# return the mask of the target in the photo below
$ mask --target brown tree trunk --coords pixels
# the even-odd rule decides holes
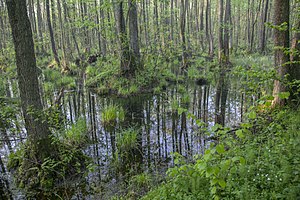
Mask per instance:
[[[223,44],[224,46],[223,37],[224,31],[223,26],[224,26],[223,22],[224,4],[223,0],[220,0],[219,3],[219,9],[218,7],[219,15],[219,25],[218,38],[219,52],[218,57],[220,65],[221,64],[223,63],[224,52],[224,48]]]
[[[269,4],[269,0],[266,0],[265,5],[265,7],[263,13],[263,21],[261,33],[260,42],[260,52],[263,53],[265,52],[266,42],[266,28],[265,24],[267,21],[268,8]]]
[[[129,30],[130,40],[130,44],[131,54],[130,52],[131,58],[131,72],[133,73],[140,64],[140,53],[139,42],[138,31],[137,12],[137,8],[136,1],[134,0],[129,0],[128,2],[129,14],[128,12],[129,22]]]
[[[296,26],[296,31],[294,36],[292,40],[291,51],[292,52],[290,57],[291,63],[288,70],[289,70],[289,81],[293,83],[295,81],[299,81],[300,79],[300,31],[299,33],[300,27],[300,22],[299,20]],[[294,103],[298,103],[299,101],[300,95],[298,89],[300,88],[295,85],[290,88],[292,94],[289,102],[293,103],[293,101],[297,101]]]
[[[60,69],[60,61],[57,53],[55,41],[52,25],[51,20],[50,13],[50,9],[49,0],[46,0],[46,9],[47,17],[47,21],[50,37],[52,53],[53,53],[55,61],[59,67]]]
[[[62,9],[60,0],[57,0],[58,17],[59,21],[61,35],[60,35],[62,51],[63,62],[62,60],[63,69],[62,69],[63,71],[66,70],[66,72],[69,68],[69,64],[67,52],[65,42],[65,33],[64,26],[62,18]]]
[[[229,58],[230,50],[229,52],[230,32],[231,27],[230,29],[231,21],[230,23],[231,13],[231,0],[226,0],[226,7],[225,11],[224,26],[225,26],[224,31],[224,42],[223,46],[224,50],[223,49],[224,55],[224,61],[226,65],[229,64]]]
[[[280,29],[277,27],[275,27],[274,32],[274,44],[276,48],[275,51],[275,65],[279,79],[280,80],[275,80],[274,84],[273,95],[275,98],[273,101],[272,105],[275,106],[283,106],[285,103],[285,99],[279,98],[279,93],[288,91],[287,90],[285,84],[283,83],[285,76],[288,72],[288,69],[287,62],[289,62],[289,56],[285,51],[289,46],[289,12],[290,0],[275,0],[274,3],[274,22],[275,26],[279,26],[284,24],[286,22],[287,26],[284,30]]]
[[[182,47],[182,67],[185,68],[188,66],[188,58],[186,37],[185,33],[186,23],[186,15],[188,3],[188,0],[181,0],[181,11],[180,24],[180,28]]]
[[[209,42],[209,49],[208,54],[210,58],[213,58],[214,56],[214,46],[213,48],[214,42],[212,32],[212,25],[211,20],[212,22],[211,15],[211,5],[210,0],[206,0],[206,36]]]
[[[118,31],[119,40],[121,51],[121,61],[120,65],[122,74],[126,76],[129,75],[131,69],[129,45],[127,36],[126,29],[124,14],[123,9],[123,1],[118,1],[120,2],[114,2],[115,17],[117,29]]]
[[[45,51],[43,39],[43,31],[44,29],[42,17],[41,10],[40,0],[37,0],[37,18],[38,24],[37,22],[38,30],[38,36],[39,40],[41,43],[41,49],[42,53],[45,53]]]
[[[105,14],[103,8],[100,9],[101,25],[101,35],[100,33],[101,39],[101,51],[103,56],[106,56],[107,52],[107,43],[106,38],[105,23]],[[100,6],[104,5],[103,4],[103,0],[100,1]]]
[[[46,123],[40,117],[36,117],[36,115],[41,116],[43,109],[39,90],[38,79],[35,54],[31,28],[27,12],[26,2],[17,0],[6,0],[7,8],[12,31],[13,40],[15,48],[19,90],[20,90],[21,104],[25,122],[25,127],[27,131],[28,137],[33,149],[37,156],[38,161],[40,161],[44,158],[49,155],[49,146],[51,145],[51,141],[49,137],[50,132]],[[33,110],[35,114],[28,112]]]

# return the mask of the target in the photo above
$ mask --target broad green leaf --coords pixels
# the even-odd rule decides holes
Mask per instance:
[[[226,183],[223,179],[219,179],[218,182],[219,185],[224,189],[226,187]]]
[[[243,165],[247,164],[246,163],[246,162],[245,158],[241,157],[240,158],[240,163]]]
[[[271,101],[274,100],[274,96],[270,95],[271,96],[267,96],[266,99]]]
[[[241,126],[243,128],[247,128],[245,129],[250,128],[252,127],[252,124],[248,123],[242,123]]]
[[[211,182],[211,186],[213,186],[217,184],[218,183],[218,179],[214,178]]]
[[[222,164],[221,167],[222,172],[223,171],[227,171],[229,169],[231,162],[231,160],[227,160],[225,161],[224,161],[220,164]]]
[[[222,144],[220,144],[216,146],[216,149],[219,154],[223,154],[225,151],[224,145]]]
[[[241,158],[237,156],[236,156],[232,158],[232,161],[235,162],[239,160]]]
[[[214,132],[215,132],[223,127],[219,124],[217,124],[215,125],[210,129]]]
[[[205,150],[205,155],[210,154],[211,154],[211,150],[210,149],[206,149],[208,150]]]
[[[271,101],[267,101],[266,103],[265,101],[265,106],[267,106],[267,107],[271,106],[272,102]]]
[[[236,135],[241,139],[243,139],[245,137],[243,133],[243,131],[244,130],[240,129],[236,131]]]
[[[278,93],[279,98],[282,99],[288,99],[290,95],[290,93],[288,92],[282,92]]]
[[[188,110],[180,107],[178,109],[178,115],[181,115],[182,113],[187,111]]]
[[[215,176],[219,175],[220,169],[218,166],[214,166],[213,168],[213,172]]]
[[[206,177],[210,177],[213,172],[213,171],[212,167],[207,167],[206,173]]]
[[[257,115],[256,117],[256,112],[254,111],[252,111],[250,112],[248,117],[250,118],[248,119],[256,119]]]
[[[214,194],[216,193],[217,189],[215,186],[211,189],[211,193]]]
[[[196,166],[198,166],[199,170],[203,170],[207,167],[207,163],[205,162],[201,162],[203,163],[200,163]]]

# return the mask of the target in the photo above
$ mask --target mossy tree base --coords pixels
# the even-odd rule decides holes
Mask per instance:
[[[8,167],[12,172],[18,187],[24,190],[28,199],[34,198],[35,199],[56,199],[60,198],[65,199],[70,199],[82,184],[85,173],[87,170],[89,159],[81,150],[76,147],[71,146],[59,141],[53,140],[50,146],[44,144],[50,144],[46,139],[44,140],[40,140],[34,144],[29,141],[17,151],[9,156],[9,160]],[[39,152],[35,150],[39,148]],[[43,159],[36,159],[41,158]]]

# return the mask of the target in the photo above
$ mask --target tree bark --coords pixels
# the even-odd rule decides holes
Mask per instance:
[[[43,29],[44,29],[42,17],[41,10],[40,0],[37,0],[37,18],[38,24],[37,22],[38,30],[38,36],[39,40],[41,43],[41,49],[42,53],[45,53],[44,45],[43,36]]]
[[[180,28],[182,47],[182,67],[185,68],[188,66],[188,58],[186,36],[185,32],[186,26],[186,14],[187,10],[188,0],[181,0],[181,11],[180,24]]]
[[[218,57],[220,65],[221,63],[222,65],[224,54],[224,45],[223,47],[224,43],[223,38],[224,30],[223,26],[224,26],[223,22],[224,8],[223,9],[224,5],[224,1],[222,0],[220,0],[219,3],[219,27],[218,36],[219,52]]]
[[[223,49],[224,55],[224,60],[225,64],[229,64],[229,58],[230,50],[229,52],[230,33],[231,25],[230,21],[231,15],[231,0],[226,0],[226,4],[224,24],[225,28],[224,29],[224,42],[223,46],[224,50]]]
[[[100,9],[101,25],[101,31],[100,35],[101,39],[101,51],[103,56],[105,57],[107,53],[107,46],[105,26],[105,14],[103,8]],[[103,4],[103,0],[100,1],[100,6],[104,5]]]
[[[130,74],[131,68],[130,56],[129,45],[126,31],[126,27],[123,9],[123,1],[118,1],[120,2],[114,2],[115,17],[116,23],[119,39],[119,41],[121,49],[121,61],[120,66],[121,64],[121,70],[122,74],[126,76]]]
[[[296,31],[292,40],[291,51],[291,57],[290,55],[291,64],[288,69],[289,71],[289,80],[290,82],[299,81],[300,79],[300,31],[299,33],[300,27],[300,21],[297,22],[295,29],[296,27]],[[294,103],[293,101],[297,101],[295,103],[298,103],[300,96],[298,89],[299,89],[299,86],[293,85],[290,89],[292,94],[291,95],[289,103],[295,104]]]
[[[130,69],[134,71],[139,65],[140,63],[140,53],[139,42],[138,31],[137,12],[137,5],[135,0],[129,0],[128,2],[129,14],[128,12],[129,18],[129,31],[130,39],[131,57],[132,57],[131,61],[134,69]]]
[[[273,93],[274,99],[272,103],[273,106],[282,106],[286,103],[285,99],[279,98],[279,93],[286,92],[287,90],[285,84],[283,83],[285,76],[288,72],[288,69],[287,62],[289,62],[289,56],[285,51],[289,46],[289,12],[290,0],[275,0],[274,3],[274,25],[277,26],[274,30],[274,44],[276,48],[275,51],[275,65],[279,79],[280,80],[275,80],[274,85]],[[286,24],[286,29],[285,27],[283,31],[277,27],[280,26],[284,24],[285,22]]]
[[[21,105],[25,122],[25,127],[27,131],[29,141],[32,141],[31,146],[35,151],[38,160],[41,160],[49,154],[49,146],[51,145],[51,141],[49,137],[50,132],[46,123],[40,117],[42,114],[43,109],[39,89],[35,53],[30,22],[27,13],[26,1],[12,0],[6,0],[7,8],[12,31],[13,41],[15,48],[19,90],[20,90]],[[34,111],[34,115],[29,111]]]
[[[211,2],[210,0],[206,0],[206,35],[208,36],[206,36],[209,42],[209,49],[208,54],[210,58],[213,58],[214,56],[214,41],[212,33],[212,25],[211,21],[212,23],[211,14]]]
[[[260,52],[263,53],[265,52],[266,42],[266,28],[265,24],[267,21],[267,17],[269,6],[268,8],[269,4],[269,0],[266,0],[265,5],[265,7],[263,13],[263,21],[261,34],[260,41]]]
[[[60,69],[60,61],[57,53],[55,41],[52,25],[51,20],[50,13],[50,9],[49,0],[46,0],[46,9],[47,21],[50,37],[52,53],[53,53],[55,61],[57,64]]]

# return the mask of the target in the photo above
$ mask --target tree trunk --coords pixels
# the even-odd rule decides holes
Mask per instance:
[[[181,11],[180,24],[180,28],[182,47],[182,67],[185,68],[188,66],[188,56],[186,42],[185,27],[186,29],[186,14],[188,2],[188,0],[181,0]]]
[[[101,49],[102,55],[105,57],[107,53],[107,46],[105,26],[105,14],[103,8],[100,9],[101,25],[101,35],[100,33],[101,39],[101,46],[102,44]],[[104,5],[103,4],[103,0],[100,1],[100,6]]]
[[[263,53],[265,52],[266,42],[266,28],[265,24],[267,21],[268,8],[269,4],[269,0],[266,0],[265,7],[263,13],[263,21],[261,34],[260,43],[260,52]]]
[[[62,11],[61,4],[60,0],[57,0],[58,17],[59,21],[61,36],[60,34],[61,38],[61,43],[63,58],[63,62],[62,60],[63,69],[61,70],[67,70],[65,71],[69,70],[69,64],[67,56],[68,56],[67,54],[65,42],[65,34],[64,25],[62,19]]]
[[[129,26],[130,42],[131,54],[130,52],[132,65],[133,66],[131,69],[132,72],[139,66],[140,62],[140,54],[139,41],[138,32],[137,13],[137,8],[136,1],[134,0],[130,0],[128,1],[129,15],[128,13],[129,21]]]
[[[289,70],[289,80],[290,82],[299,81],[300,79],[300,31],[299,33],[300,27],[300,21],[298,21],[298,23],[296,26],[296,31],[294,36],[292,40],[292,44],[291,49],[292,52],[290,57],[291,63],[288,70]],[[300,95],[298,89],[299,89],[299,85],[298,87],[295,85],[290,88],[292,95],[291,93],[290,101],[288,102],[295,103],[292,101],[299,101]],[[294,102],[297,103],[299,102]]]
[[[218,40],[219,48],[219,52],[218,57],[220,65],[221,64],[223,63],[224,52],[224,48],[223,37],[224,32],[223,25],[224,27],[223,20],[224,4],[223,0],[220,0],[219,3],[219,25]]]
[[[274,32],[274,44],[276,48],[275,51],[275,66],[277,70],[277,73],[279,77],[279,80],[275,80],[274,84],[273,95],[275,98],[272,103],[273,106],[282,106],[285,104],[285,100],[281,98],[280,99],[278,93],[286,92],[287,90],[284,83],[283,83],[285,76],[288,72],[287,62],[289,62],[289,55],[285,52],[286,48],[289,48],[289,10],[290,0],[275,0],[274,3],[274,20],[275,26],[279,26],[285,23],[287,23],[287,27],[283,30],[278,28],[279,27],[275,27]]]
[[[39,89],[35,54],[31,28],[29,19],[27,15],[26,1],[12,0],[6,0],[7,8],[12,31],[13,40],[15,48],[19,90],[20,90],[21,104],[25,122],[25,127],[27,131],[29,141],[31,141],[31,146],[36,154],[38,162],[49,155],[49,146],[51,145],[51,141],[49,137],[50,132],[46,123],[40,117],[36,117],[36,114],[41,115],[43,110]],[[34,115],[33,113],[29,111],[34,111]]]
[[[212,23],[211,14],[211,5],[210,0],[207,0],[206,17],[206,23],[207,35],[209,42],[209,49],[208,53],[210,58],[213,58],[214,56],[214,41],[212,33],[212,25],[211,21]]]
[[[223,49],[224,55],[224,61],[226,65],[229,64],[229,53],[230,55],[229,47],[230,29],[231,29],[230,27],[231,23],[230,24],[231,12],[231,0],[226,0],[226,4],[224,24],[225,28],[224,29],[224,42],[223,46],[224,50]]]
[[[37,0],[37,16],[38,24],[37,22],[38,28],[38,36],[39,40],[41,43],[41,49],[42,53],[45,53],[43,38],[43,30],[44,30],[42,17],[41,10],[40,0]]]
[[[126,30],[125,20],[124,16],[123,7],[123,1],[118,1],[120,2],[114,2],[115,10],[115,17],[117,29],[118,31],[119,41],[121,49],[121,61],[120,66],[121,64],[121,70],[122,74],[126,76],[130,74],[131,69],[130,54],[128,40]]]
[[[50,10],[49,0],[46,0],[46,9],[47,17],[47,21],[50,37],[52,53],[53,53],[55,61],[57,64],[60,69],[60,61],[57,53],[55,41],[52,25],[51,23]]]

